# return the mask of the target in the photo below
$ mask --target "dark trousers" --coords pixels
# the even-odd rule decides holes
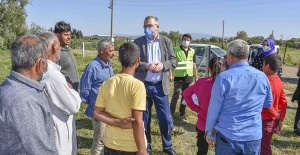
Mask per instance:
[[[298,99],[297,101],[298,105],[295,117],[294,128],[295,129],[300,129],[300,128],[297,127],[298,121],[299,123],[300,115],[300,103],[298,102],[300,102]]]
[[[181,92],[182,92],[192,84],[189,81],[188,83],[183,81],[182,82],[174,81],[174,90],[170,105],[171,113],[173,115],[175,111],[178,99],[179,99],[180,93]],[[180,104],[180,109],[179,108],[180,116],[186,115],[185,114],[186,105]],[[181,103],[183,99],[183,94],[181,98]]]
[[[128,152],[117,150],[112,149],[105,146],[104,149],[104,155],[137,155],[137,152]]]
[[[147,139],[147,149],[148,153],[152,152],[151,145],[151,115],[152,107],[153,103],[154,103],[156,111],[157,117],[159,123],[159,127],[161,135],[163,150],[173,150],[172,145],[170,129],[171,131],[171,123],[172,119],[171,117],[169,104],[168,95],[165,95],[163,91],[162,83],[156,84],[145,83],[146,91],[147,97],[146,102],[147,100],[146,106],[146,110],[144,113],[143,117],[145,130],[145,134]]]
[[[200,130],[197,128],[196,127],[197,135],[197,146],[198,148],[197,155],[206,155],[208,151],[208,146],[209,146],[205,139],[205,132]]]
[[[259,154],[266,155],[272,155],[272,150],[271,146],[272,140],[272,136],[274,132],[274,130],[276,126],[277,125],[276,120],[269,119],[267,120],[262,120],[262,131],[261,148],[261,153]]]

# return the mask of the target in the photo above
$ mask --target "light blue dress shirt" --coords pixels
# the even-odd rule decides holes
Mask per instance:
[[[148,63],[161,62],[161,57],[160,44],[159,35],[154,41],[150,41],[146,36],[147,40],[147,47]],[[147,75],[146,76],[145,81],[156,82],[161,81],[162,79],[162,71],[158,72],[159,73],[154,73],[150,71],[147,71]]]
[[[246,62],[240,62],[232,64],[228,70],[218,75],[213,85],[208,111],[206,125],[206,131],[211,133],[214,128],[219,132],[220,132],[226,137],[232,140],[239,141],[252,141],[261,139],[262,135],[262,125],[261,116],[262,108],[267,108],[271,106],[272,102],[272,94],[267,76],[262,72],[252,67]]]
[[[90,63],[85,69],[80,81],[80,94],[81,98],[84,103],[88,104],[88,106],[85,112],[86,115],[92,118],[93,118],[93,113],[95,104],[99,89],[103,82],[114,75],[112,67],[112,63],[113,62],[109,61],[109,65],[107,65],[98,57],[95,58],[95,59],[90,62]]]

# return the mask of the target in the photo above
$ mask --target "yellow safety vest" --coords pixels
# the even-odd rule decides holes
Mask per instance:
[[[185,53],[181,48],[180,46],[176,47],[175,46],[174,50],[178,63],[175,69],[174,70],[174,76],[177,77],[193,76],[193,60],[195,52],[195,50],[191,48],[189,48],[188,54],[187,58],[185,54]]]

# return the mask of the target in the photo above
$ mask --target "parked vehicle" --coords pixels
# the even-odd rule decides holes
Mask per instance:
[[[255,56],[262,53],[263,51],[263,45],[259,44],[250,44],[252,45],[248,45],[249,51],[249,55],[248,60],[249,64],[252,64]],[[280,53],[280,46],[276,45],[275,46],[275,53],[279,55]],[[282,74],[282,68],[281,66],[280,70],[277,75],[281,78]]]
[[[209,56],[209,58],[218,57],[224,57],[228,53],[219,47],[214,45],[204,44],[190,44],[189,48],[190,47],[193,48],[195,51],[195,61],[198,71],[200,70],[204,71],[208,68],[206,67],[208,62],[207,60],[207,56]],[[206,52],[210,54],[210,55],[204,53]]]
[[[259,44],[250,44],[252,45],[248,45],[249,51],[249,55],[248,60],[249,64],[252,64],[253,61],[255,56],[263,52],[263,45]],[[276,45],[275,46],[275,52],[278,54],[280,54],[280,46]]]

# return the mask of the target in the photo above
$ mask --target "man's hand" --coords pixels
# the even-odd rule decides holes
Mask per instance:
[[[127,118],[119,119],[118,125],[116,125],[120,128],[125,129],[129,129],[133,128],[132,125],[132,121],[135,121],[135,119],[130,117]]]
[[[207,130],[205,138],[207,143],[211,146],[213,147],[216,143],[216,140],[210,139],[210,134]]]
[[[156,67],[154,71],[151,72],[158,72],[162,71],[164,67],[163,64],[164,63],[158,62],[155,63]]]
[[[282,125],[282,120],[279,120],[276,128],[276,134],[280,136],[282,133],[282,129],[283,123]]]
[[[158,66],[154,63],[150,63],[146,65],[146,69],[152,72],[154,72],[156,70],[156,66]]]

